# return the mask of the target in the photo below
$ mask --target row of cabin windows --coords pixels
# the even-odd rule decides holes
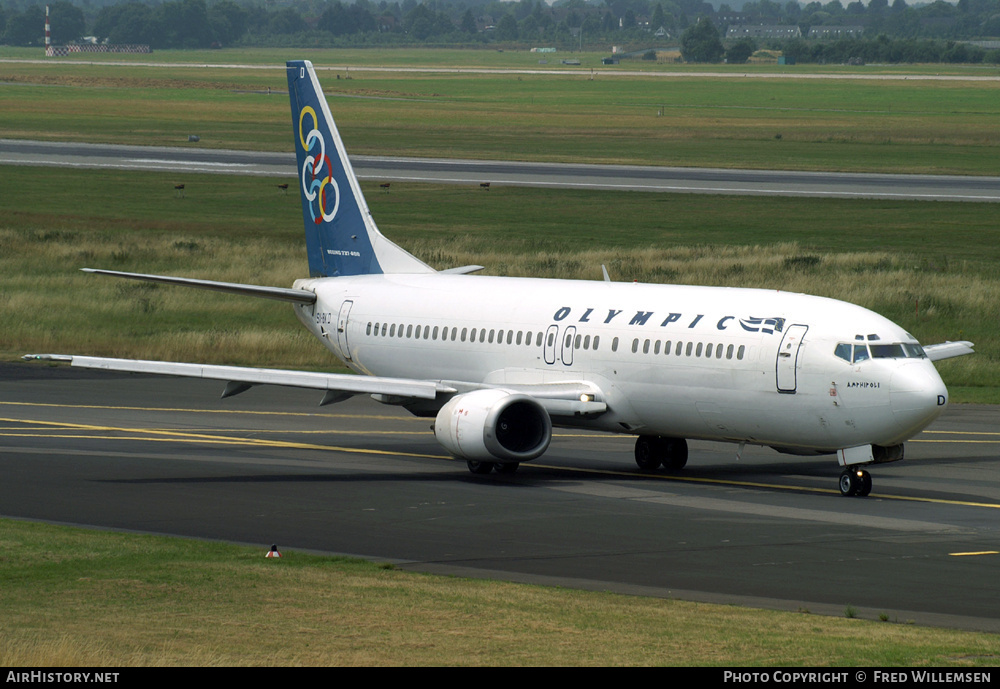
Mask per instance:
[[[508,345],[513,344],[531,346],[533,333],[529,331],[502,330],[479,328],[460,328],[456,327],[404,324],[369,322],[366,329],[366,335],[414,339],[471,342],[503,343],[505,338]],[[542,346],[543,332],[537,332],[535,339],[535,346]]]
[[[374,336],[469,342],[492,343],[503,343],[505,338],[508,345],[521,345],[532,346],[533,331],[501,330],[481,328],[462,328],[443,326],[427,326],[408,324],[373,323],[369,322],[365,334]],[[599,348],[600,336],[580,335],[567,335],[565,346],[595,350]],[[538,347],[542,346],[544,334],[540,331],[534,334],[534,345]],[[548,347],[554,344],[555,333],[548,333]]]
[[[689,356],[722,359],[721,358],[742,360],[746,352],[745,344],[737,347],[733,344],[726,345],[722,343],[717,344],[711,343],[677,341],[675,345],[672,341],[668,340],[662,343],[662,351],[664,355],[671,355],[672,350],[674,356]],[[646,339],[641,343],[642,354],[649,354],[651,350],[655,356],[661,353],[661,341]],[[632,353],[638,353],[640,346],[640,339],[636,338],[632,344]],[[613,343],[612,349],[616,350],[616,343]]]
[[[532,331],[521,331],[478,328],[429,326],[368,322],[365,335],[399,338],[462,341],[489,343],[503,343],[505,338],[508,345],[532,345]],[[642,353],[649,354],[651,347],[654,354],[664,353],[669,356],[673,345],[675,356],[690,356],[710,358],[743,359],[745,355],[745,346],[699,343],[678,341],[675,346],[670,340],[664,342],[646,339],[642,345]],[[567,333],[563,344],[565,348],[583,349],[595,351],[599,349],[600,336],[595,336]],[[540,331],[535,334],[535,347],[542,346],[544,334]],[[555,342],[555,332],[549,332],[547,346],[552,347]],[[620,338],[616,337],[612,341],[611,352],[617,352]],[[640,340],[636,338],[632,344],[632,353],[638,353]]]
[[[564,341],[564,348],[582,349],[595,351],[599,348],[600,336],[581,335],[580,334],[566,333]],[[554,345],[554,333],[549,333],[548,340],[548,347]]]

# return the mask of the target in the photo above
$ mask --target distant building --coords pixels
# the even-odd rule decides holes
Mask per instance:
[[[801,31],[797,25],[751,25],[743,24],[739,25],[730,26],[726,35],[726,39],[753,38],[771,38],[782,39],[801,38]]]
[[[722,25],[727,25],[748,24],[751,20],[750,14],[729,12],[724,14],[720,13],[717,17],[718,23]]]
[[[46,57],[62,57],[67,56],[72,53],[108,53],[131,54],[149,54],[153,52],[148,44],[96,44],[85,43],[81,44],[73,44],[62,46],[47,45],[46,50]]]
[[[864,30],[864,26],[851,25],[853,26],[815,26],[811,28],[808,34],[808,38],[815,39],[834,39],[860,37]]]

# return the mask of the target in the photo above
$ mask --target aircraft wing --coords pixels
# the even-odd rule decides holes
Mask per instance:
[[[222,397],[234,396],[254,385],[268,384],[322,390],[328,392],[323,403],[343,400],[354,394],[374,394],[423,399],[434,399],[438,393],[451,394],[458,390],[440,382],[356,375],[185,363],[52,354],[24,355],[24,360],[37,360],[65,362],[77,367],[127,372],[167,375],[218,380],[228,382]]]
[[[533,397],[551,416],[568,417],[601,414],[607,410],[601,391],[592,384],[585,382],[509,385],[476,384],[458,381],[439,381],[245,367],[53,354],[32,354],[21,357],[27,360],[65,362],[75,367],[217,380],[226,382],[223,398],[241,393],[256,385],[274,385],[321,390],[325,392],[321,405],[337,402],[358,394],[378,395],[383,401],[419,399],[434,400],[439,394],[447,396],[479,389],[499,388]]]
[[[930,360],[934,361],[971,354],[974,353],[973,343],[968,341],[949,341],[944,343],[924,346],[923,349]]]
[[[531,397],[553,417],[595,416],[606,412],[608,408],[602,391],[593,383],[586,381],[573,381],[530,384],[474,384],[458,381],[442,381],[442,383],[463,393],[478,389],[488,389],[497,388]]]

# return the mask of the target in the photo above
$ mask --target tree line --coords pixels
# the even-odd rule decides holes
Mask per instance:
[[[491,45],[519,48],[550,46],[562,49],[618,46],[649,49],[643,56],[656,56],[656,49],[681,44],[684,60],[744,62],[758,48],[774,48],[801,62],[999,62],[997,52],[961,42],[1000,35],[1000,0],[959,0],[955,6],[941,0],[909,6],[905,0],[856,0],[845,5],[838,0],[801,4],[795,1],[750,0],[737,12],[724,3],[717,11],[701,0],[558,0],[551,6],[540,0],[505,2],[498,0],[354,0],[290,0],[280,6],[265,5],[259,0],[163,0],[149,3],[136,0],[84,0],[82,7],[65,0],[50,3],[53,43],[62,44],[89,36],[98,42],[147,44],[156,49],[245,46],[358,47],[373,45]],[[44,41],[44,5],[38,0],[0,0],[0,42],[12,45],[41,45]],[[727,26],[738,23],[796,25],[805,37],[814,26],[863,26],[863,36],[832,41],[724,39]]]

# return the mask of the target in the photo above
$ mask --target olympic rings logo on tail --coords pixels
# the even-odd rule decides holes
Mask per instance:
[[[318,128],[319,122],[315,111],[310,105],[301,109],[299,117],[299,142],[306,154],[300,174],[303,195],[308,202],[311,217],[316,224],[333,221],[339,208],[340,198],[339,186],[332,176],[332,164],[326,152],[325,140]],[[307,114],[313,121],[308,129],[304,125]]]

